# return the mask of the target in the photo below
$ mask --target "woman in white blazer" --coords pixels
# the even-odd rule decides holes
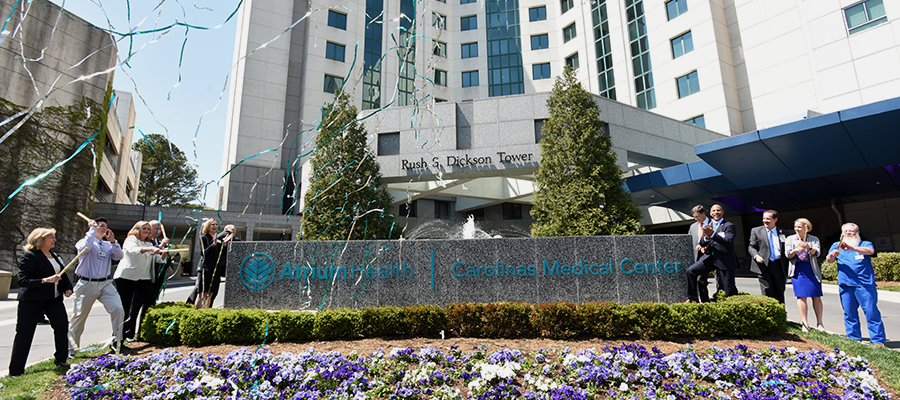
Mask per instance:
[[[118,292],[124,309],[131,316],[123,323],[123,335],[126,340],[134,340],[137,315],[140,310],[145,310],[154,304],[156,299],[152,284],[153,274],[153,265],[157,258],[164,251],[150,243],[151,228],[148,221],[138,221],[129,232],[123,244],[124,257],[120,262],[114,276]]]
[[[823,319],[822,286],[822,272],[817,258],[821,253],[821,246],[818,238],[808,233],[812,228],[811,222],[805,218],[796,219],[794,226],[795,234],[786,238],[784,248],[789,260],[788,277],[792,278],[792,287],[797,300],[798,309],[801,319],[803,332],[808,332],[810,328],[807,316],[808,312],[807,298],[811,298],[817,321],[816,329],[824,331]]]

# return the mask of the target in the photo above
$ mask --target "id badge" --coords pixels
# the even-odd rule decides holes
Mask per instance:
[[[857,254],[855,257],[856,260],[862,260],[866,257],[862,254]]]
[[[786,238],[784,234],[782,233],[780,234],[779,235],[779,241],[783,243],[785,242]]]
[[[107,258],[107,254],[103,251],[101,250],[98,255],[98,259],[103,260],[105,260]]]

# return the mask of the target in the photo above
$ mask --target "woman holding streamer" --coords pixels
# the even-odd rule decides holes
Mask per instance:
[[[187,299],[187,303],[203,308],[211,307],[218,293],[221,279],[225,272],[227,252],[227,245],[234,237],[235,225],[227,225],[221,234],[216,235],[219,225],[217,219],[210,218],[201,226],[201,243],[203,251],[202,260],[202,273],[198,274],[196,285]]]
[[[156,295],[153,291],[153,266],[155,261],[161,261],[158,256],[164,252],[150,241],[151,229],[150,223],[146,221],[139,221],[129,231],[123,245],[124,256],[120,262],[114,274],[116,285],[124,309],[128,312],[135,306],[145,310],[155,303]],[[136,319],[132,316],[123,323],[123,337],[127,340],[134,340],[136,331]]]
[[[795,219],[794,228],[795,234],[785,239],[785,247],[789,261],[788,276],[792,278],[792,284],[794,293],[797,298],[797,305],[802,323],[802,329],[805,333],[809,331],[807,298],[811,298],[817,321],[816,329],[824,331],[822,315],[823,311],[822,294],[822,275],[820,266],[817,258],[820,254],[821,245],[818,238],[809,234],[812,228],[811,222],[805,218]]]
[[[25,252],[19,262],[18,285],[23,288],[18,298],[16,330],[9,367],[9,376],[18,376],[23,374],[37,324],[41,317],[46,315],[50,322],[53,331],[55,348],[54,361],[57,366],[67,367],[68,343],[67,337],[68,327],[67,315],[62,296],[71,297],[73,286],[67,276],[60,273],[65,270],[65,265],[56,253],[50,251],[56,244],[55,229],[47,228],[37,228],[30,233],[24,248]]]

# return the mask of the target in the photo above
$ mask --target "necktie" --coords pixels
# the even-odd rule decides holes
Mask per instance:
[[[768,230],[768,237],[770,253],[769,260],[774,262],[778,258],[778,254],[780,253],[778,246],[778,240],[775,234],[775,229],[771,230]]]

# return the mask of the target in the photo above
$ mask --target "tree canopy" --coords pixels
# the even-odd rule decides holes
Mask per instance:
[[[194,167],[189,164],[185,154],[161,134],[150,134],[146,138],[133,144],[133,150],[140,151],[143,155],[143,164],[139,188],[138,202],[150,206],[186,206],[192,201],[197,200],[202,188],[198,181],[198,173]]]
[[[610,137],[603,122],[599,118],[599,109],[592,95],[583,88],[577,80],[573,69],[567,66],[564,73],[557,78],[547,102],[550,116],[541,129],[542,138],[540,142],[541,161],[535,177],[539,189],[536,193],[531,214],[535,221],[531,226],[532,236],[628,235],[640,232],[641,211],[633,204],[631,197],[624,189],[622,173],[616,164],[616,155],[612,150]]]
[[[337,240],[386,239],[399,236],[400,229],[393,225],[394,219],[391,213],[391,197],[383,186],[380,169],[375,157],[367,148],[366,132],[356,118],[358,109],[350,104],[346,94],[339,94],[335,102],[323,107],[323,117],[316,140],[316,147],[310,163],[309,184],[305,194],[301,238],[308,240]]]

